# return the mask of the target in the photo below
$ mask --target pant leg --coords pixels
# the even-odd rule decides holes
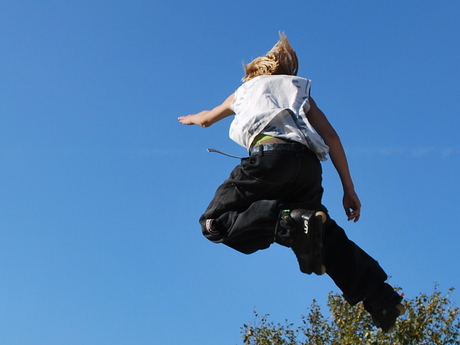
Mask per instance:
[[[372,294],[387,279],[387,275],[378,263],[357,245],[348,238],[344,230],[328,215],[328,219],[325,225],[325,233],[323,241],[324,248],[326,272],[333,280],[343,293],[346,300],[351,304],[355,304]],[[321,166],[313,161],[307,156],[304,160],[298,178],[293,186],[291,186],[289,196],[285,195],[283,199],[291,209],[298,208],[320,210],[328,213],[327,209],[322,203],[322,197],[323,191],[321,177]]]
[[[200,218],[200,222],[203,235],[212,242],[218,243],[222,243],[245,254],[249,254],[261,249],[266,249],[273,243],[279,203],[277,200],[253,200],[264,196],[262,192],[264,184],[257,180],[252,178],[245,173],[242,165],[238,165],[231,173],[229,178],[218,188],[211,202],[205,212]]]
[[[358,246],[347,237],[344,230],[335,223],[332,219],[328,219],[325,229],[324,244],[326,273],[330,276],[343,293],[344,297],[350,304],[354,305],[369,296],[387,279],[387,275],[378,263]]]
[[[279,212],[279,202],[276,200],[260,200],[250,204],[248,208],[243,211],[228,211],[212,222],[216,225],[211,225],[210,229],[206,227],[207,218],[205,213],[200,219],[204,236],[210,240],[217,243],[222,243],[245,254],[250,254],[256,251],[268,248],[274,241],[276,228]]]

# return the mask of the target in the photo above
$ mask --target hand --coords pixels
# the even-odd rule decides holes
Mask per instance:
[[[343,198],[343,205],[344,209],[349,221],[352,220],[355,222],[359,221],[360,215],[361,203],[357,195],[354,190],[352,191],[346,191]]]
[[[182,116],[178,118],[179,122],[186,125],[192,125],[195,123],[193,122],[192,121],[192,116],[194,115],[188,115],[186,116]]]

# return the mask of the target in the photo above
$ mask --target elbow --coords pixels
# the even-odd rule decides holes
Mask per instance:
[[[336,141],[340,141],[340,138],[338,134],[336,134],[338,133],[334,131],[330,133],[327,136],[329,140]]]
[[[202,127],[207,128],[211,126],[212,124],[212,122],[210,121],[205,120],[203,121],[202,121],[198,124]]]
[[[212,118],[208,117],[210,116],[205,116],[208,114],[204,114],[202,117],[201,115],[197,122],[198,125],[205,128],[210,127],[213,123]]]
[[[327,133],[322,136],[325,143],[329,146],[334,143],[341,142],[340,139],[339,135],[334,131],[330,131],[332,132]]]

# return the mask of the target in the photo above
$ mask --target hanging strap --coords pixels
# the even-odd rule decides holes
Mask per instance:
[[[207,151],[209,152],[213,152],[217,153],[230,157],[239,159],[243,159],[243,157],[232,155],[218,150],[213,148],[208,148]]]

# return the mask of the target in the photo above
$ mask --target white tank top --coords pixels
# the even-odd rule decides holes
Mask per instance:
[[[326,160],[329,149],[323,140],[310,124],[306,116],[310,108],[309,100],[311,80],[296,76],[282,75],[263,75],[255,78],[241,85],[236,91],[232,106],[235,116],[231,124],[229,134],[231,139],[245,148],[249,149],[256,135],[263,134],[295,141],[305,145],[317,155],[320,160]],[[286,109],[292,112],[281,112]]]

